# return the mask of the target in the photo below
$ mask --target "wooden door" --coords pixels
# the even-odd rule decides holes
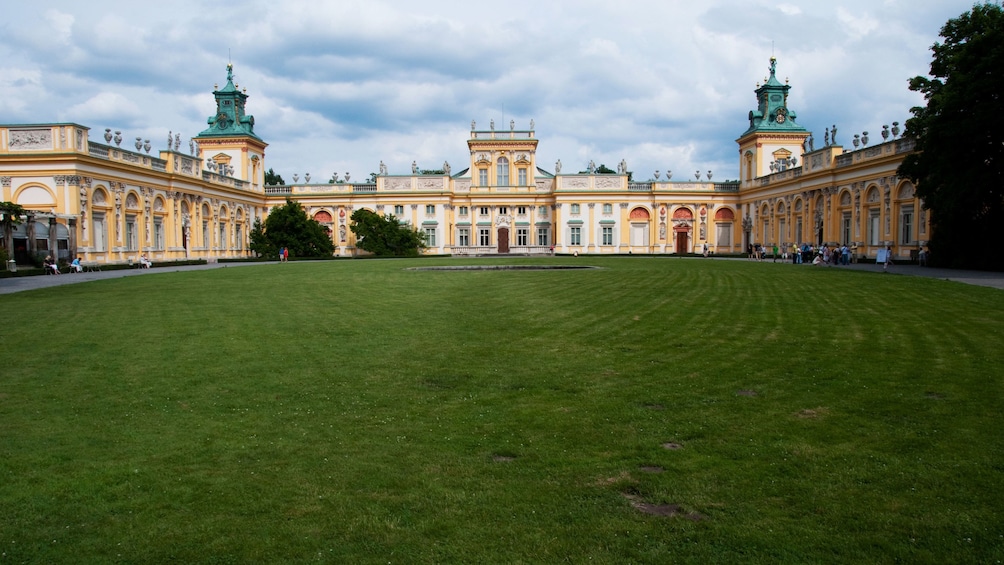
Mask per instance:
[[[677,254],[683,254],[688,252],[688,236],[687,232],[682,232],[676,232],[676,250],[675,250]]]
[[[503,227],[498,229],[498,254],[505,254],[509,253],[510,249],[509,236],[509,228]]]

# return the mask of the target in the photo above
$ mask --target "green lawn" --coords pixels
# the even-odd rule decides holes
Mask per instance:
[[[692,259],[579,257],[537,260],[601,266],[599,270],[432,272],[404,268],[465,262],[455,259],[291,263],[131,277],[0,296],[5,321],[0,336],[0,563],[118,562],[139,563],[321,562],[336,563],[712,563],[1000,563],[1004,555],[1004,292],[932,279],[777,264]]]

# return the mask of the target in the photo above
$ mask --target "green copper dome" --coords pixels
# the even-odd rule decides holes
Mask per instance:
[[[224,87],[213,92],[217,103],[217,109],[216,114],[208,118],[209,127],[200,133],[197,137],[219,137],[248,136],[260,139],[253,131],[255,117],[245,114],[245,104],[248,96],[237,89],[233,82],[233,64],[227,64],[227,81]]]
[[[770,61],[770,74],[768,80],[755,91],[758,99],[759,104],[757,109],[749,113],[749,127],[740,137],[756,132],[771,133],[808,132],[805,128],[796,123],[796,114],[786,106],[789,86],[778,81],[776,77],[776,59],[772,57]]]

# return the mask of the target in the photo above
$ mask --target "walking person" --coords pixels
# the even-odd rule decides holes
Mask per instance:
[[[890,246],[887,246],[885,252],[883,264],[883,272],[887,272],[889,267],[893,264],[892,255],[892,251]]]

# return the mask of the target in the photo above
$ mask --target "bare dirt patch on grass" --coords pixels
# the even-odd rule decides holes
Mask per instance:
[[[660,466],[649,465],[639,467],[639,470],[646,473],[656,474],[665,472],[664,468]]]
[[[738,391],[737,390],[736,395],[738,396],[751,397],[755,397],[759,395],[756,391],[747,389],[743,389]]]
[[[621,493],[628,500],[631,506],[642,513],[655,516],[670,517],[681,517],[695,522],[704,520],[707,517],[697,512],[686,512],[679,504],[655,504],[644,501],[639,496],[628,493]]]
[[[794,414],[798,419],[816,419],[824,417],[829,414],[829,409],[824,407],[818,407],[813,409],[804,409]]]
[[[669,450],[678,450],[683,448],[682,444],[674,442],[667,442],[662,444],[662,448]]]

